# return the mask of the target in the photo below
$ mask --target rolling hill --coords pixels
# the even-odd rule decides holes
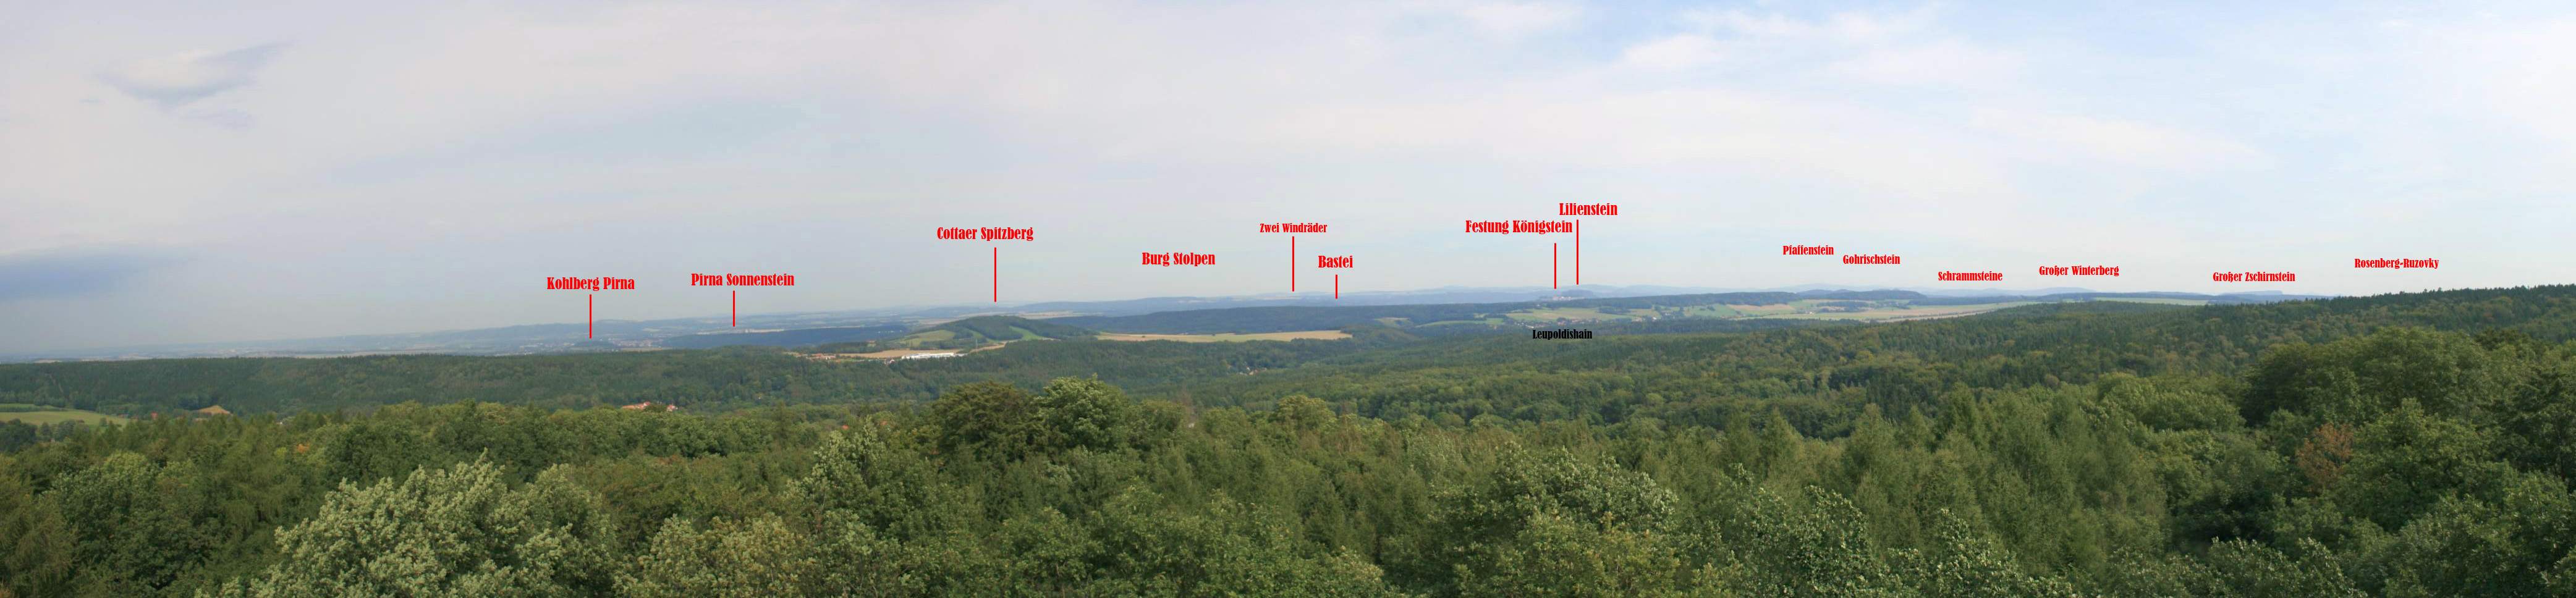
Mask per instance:
[[[1769,404],[1792,389],[1811,388],[1819,371],[1834,372],[1824,387],[1887,396],[1938,391],[1940,379],[1987,385],[2082,381],[2110,374],[2232,373],[2275,344],[2324,342],[2399,326],[2467,332],[2506,328],[2553,344],[2576,338],[2576,286],[2429,292],[2260,304],[2191,306],[2101,301],[2047,303],[1952,318],[1878,324],[1777,318],[1686,318],[1586,324],[1602,337],[1580,342],[1531,341],[1524,332],[1413,334],[1439,327],[1398,328],[1358,319],[1351,339],[1220,343],[1088,341],[1089,328],[1014,317],[968,318],[878,342],[970,348],[1013,339],[1058,338],[919,363],[816,363],[782,350],[758,348],[497,357],[415,356],[195,359],[0,365],[0,400],[136,416],[222,404],[241,413],[327,410],[414,401],[440,403],[467,399],[559,407],[670,401],[711,410],[770,404],[924,399],[948,385],[994,378],[1027,385],[1062,375],[1097,375],[1143,396],[1191,396],[1201,404],[1257,404],[1292,394],[1350,401],[1364,413],[1447,412],[1541,418],[1557,406],[1517,399],[1531,387],[1571,384],[1623,389],[1619,406],[1588,408],[1591,417],[1613,422],[1630,416],[1648,393],[1664,396],[1659,417],[1704,421],[1727,411],[1687,414],[1690,403]],[[1242,312],[1219,314],[1177,312],[1166,319],[1204,318],[1219,324],[1240,321]],[[815,350],[863,352],[869,344]]]
[[[1053,321],[1010,316],[977,316],[952,321],[908,332],[896,337],[866,342],[821,344],[814,347],[813,351],[828,353],[853,353],[892,349],[969,349],[1025,340],[1063,340],[1091,338],[1095,333],[1091,330]]]

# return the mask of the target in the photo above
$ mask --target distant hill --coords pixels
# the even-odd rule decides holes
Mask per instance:
[[[858,352],[889,349],[964,349],[1024,340],[1063,340],[1092,338],[1095,331],[1058,322],[1011,316],[978,316],[953,321],[912,331],[896,337],[861,343],[839,343],[823,344],[814,348],[822,352]]]
[[[1160,297],[1107,301],[1040,302],[1014,306],[982,304],[938,307],[907,307],[649,320],[611,320],[413,333],[158,345],[0,355],[0,362],[193,357],[316,357],[384,354],[518,355],[602,352],[653,346],[694,349],[736,345],[796,346],[896,339],[927,323],[965,317],[1007,315],[1070,316],[1046,321],[1112,332],[1153,333],[1289,332],[1377,325],[1451,323],[1435,332],[1446,334],[1516,326],[1552,308],[1643,310],[1688,305],[1692,298],[1721,297],[1704,303],[1747,302],[1769,297],[1821,300],[1904,301],[1916,306],[1973,305],[2020,301],[2046,302],[2112,298],[2153,298],[2224,304],[2319,298],[2271,291],[2214,295],[2182,293],[2099,293],[2068,287],[2022,290],[1903,289],[1849,290],[1829,285],[1802,285],[1762,291],[1731,291],[1692,287],[1589,285],[1561,290],[1542,287],[1442,288],[1407,291],[1346,292],[1338,300],[1322,293],[1248,295],[1224,297]],[[1703,309],[1667,315],[1691,317],[1733,317],[1722,310]]]
[[[1192,296],[1156,297],[1123,300],[1042,302],[1017,306],[1012,310],[1022,313],[1070,313],[1104,316],[1137,315],[1162,312],[1236,308],[1298,306],[1325,307],[1458,304],[1522,302],[1558,296],[1630,297],[1716,292],[1711,289],[1695,287],[1587,285],[1563,290],[1544,287],[1497,287],[1487,288],[1453,287],[1404,291],[1344,292],[1339,297],[1313,292],[1298,294],[1273,293],[1239,296],[1200,297]]]
[[[761,332],[697,334],[677,336],[661,340],[658,344],[663,347],[681,349],[697,349],[746,345],[787,347],[867,341],[899,337],[908,333],[911,327],[899,325],[815,328]]]
[[[1765,291],[1626,297],[1561,296],[1529,301],[1416,305],[1267,306],[1185,310],[1133,315],[1075,316],[1048,320],[1107,332],[1169,334],[1261,333],[1393,326],[1427,334],[1459,334],[1537,326],[1623,322],[1671,322],[1676,320],[1765,318],[1894,319],[1955,316],[2010,307],[2014,304],[2125,300],[2150,300],[2192,305],[2258,303],[2306,298],[2292,295],[2216,295],[2166,292],[2126,293],[2085,292],[2042,295],[1932,296],[1909,290],[1811,289],[1797,292]],[[1646,327],[1659,330],[1732,328],[1668,324]]]
[[[1339,329],[1399,322],[1411,327],[1443,322],[1478,323],[1492,321],[1494,327],[1505,314],[1545,306],[1584,308],[1643,308],[1655,305],[1736,303],[1758,304],[1781,303],[1801,298],[1797,293],[1767,292],[1608,298],[1578,298],[1548,301],[1414,305],[1312,306],[1245,307],[1167,312],[1129,316],[1092,316],[1061,318],[1050,321],[1105,331],[1162,334],[1252,333]]]
[[[1869,324],[1809,313],[1810,318],[1697,316],[1580,323],[1600,338],[1577,341],[1533,341],[1515,321],[1390,329],[1372,320],[1339,341],[1178,343],[1078,340],[1091,330],[1063,319],[971,318],[918,329],[922,343],[1048,338],[957,358],[888,363],[871,360],[817,361],[774,349],[747,348],[477,357],[414,355],[331,358],[172,359],[112,362],[0,364],[0,401],[132,416],[190,411],[218,404],[242,414],[324,411],[415,401],[434,404],[465,400],[569,408],[649,402],[679,404],[697,413],[784,404],[929,399],[944,387],[996,378],[1031,388],[1057,376],[1097,376],[1143,397],[1187,398],[1199,405],[1261,404],[1293,393],[1356,406],[1365,414],[1490,414],[1528,419],[1582,412],[1615,421],[1632,412],[1674,422],[1721,422],[1734,413],[1766,414],[1778,404],[1798,423],[1835,409],[1839,388],[1906,408],[1941,395],[1949,380],[1996,387],[2089,382],[2107,375],[2236,374],[2277,344],[2330,342],[2398,326],[2470,333],[2507,330],[2550,344],[2576,341],[2576,286],[2462,290],[2251,304],[2192,305],[2170,301],[2070,301],[2029,304],[1949,317]],[[1556,301],[1541,317],[1581,309],[1641,309],[1592,303],[1640,301],[1634,297]],[[1900,301],[1782,294],[1721,296],[1720,302],[1796,298],[1795,302]],[[1303,327],[1356,316],[1330,308],[1300,308]],[[1672,313],[1680,299],[1646,299],[1644,310]],[[1614,402],[1563,404],[1558,397],[1616,397]],[[1223,321],[1243,314],[1181,313],[1172,316]],[[1570,380],[1599,391],[1559,391]]]

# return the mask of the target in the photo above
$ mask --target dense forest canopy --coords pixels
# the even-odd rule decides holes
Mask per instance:
[[[6,427],[0,457],[0,576],[11,595],[863,595],[2558,596],[2576,594],[2576,442],[2576,288],[2541,286],[2203,308],[2060,303],[1950,320],[1715,331],[1607,327],[1589,342],[1388,333],[1340,341],[1221,343],[1042,341],[922,364],[821,363],[766,349],[492,358],[411,356],[313,360],[189,360],[0,366],[0,400],[165,416],[109,426]],[[220,403],[241,416],[178,417],[175,412]],[[613,409],[642,400],[688,405],[683,411]]]

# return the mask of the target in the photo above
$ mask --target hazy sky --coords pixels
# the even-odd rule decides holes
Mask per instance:
[[[1301,251],[1354,255],[1346,290],[1547,285],[1548,236],[1463,234],[1461,221],[1552,218],[1555,202],[1619,203],[1621,216],[1584,219],[1585,283],[1746,287],[1791,285],[2360,293],[2576,281],[2576,8],[2445,3],[2442,11],[2356,3],[2135,3],[2072,11],[2062,4],[1635,4],[1305,1],[1290,3],[1038,3],[10,2],[0,7],[0,351],[445,329],[581,320],[582,293],[543,290],[545,276],[626,276],[642,288],[599,296],[602,319],[722,315],[726,289],[685,287],[687,273],[795,273],[799,287],[744,290],[747,313],[988,301],[991,243],[934,240],[937,226],[1035,227],[1036,242],[999,242],[1005,302],[1285,291],[1286,238],[1254,232],[1256,222],[1324,222],[1330,233],[1298,236]],[[1903,266],[1844,266],[1829,257],[1780,257],[1782,243],[1904,255]],[[1141,251],[1216,253],[1218,264],[1199,268],[1138,266]],[[2210,283],[2217,270],[2296,271],[2297,284]],[[2439,270],[2354,270],[2352,258],[2440,258]],[[2038,265],[2118,265],[2118,278],[2034,277]],[[1942,269],[2003,271],[2002,283],[1935,283]]]

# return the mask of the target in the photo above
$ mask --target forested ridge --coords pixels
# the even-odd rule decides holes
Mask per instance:
[[[1615,424],[1650,393],[1685,404],[1734,404],[1730,399],[1817,398],[1847,389],[1921,396],[1955,383],[1987,388],[2085,380],[2111,373],[2232,373],[2276,343],[2329,341],[2392,326],[2454,331],[2514,330],[2551,343],[2576,339],[2576,286],[2454,291],[2194,308],[2106,302],[2035,305],[1970,317],[1867,326],[1819,322],[1687,319],[1590,325],[1599,339],[1537,343],[1516,332],[1427,336],[1380,326],[1353,327],[1354,340],[1224,343],[1063,340],[1025,342],[951,359],[899,362],[807,360],[780,349],[752,347],[675,351],[496,357],[404,355],[333,358],[228,358],[0,365],[0,402],[58,405],[141,417],[220,405],[236,413],[282,413],[466,400],[573,409],[653,400],[702,412],[790,404],[925,400],[954,385],[996,379],[1030,387],[1060,376],[1096,376],[1143,396],[1211,405],[1261,404],[1293,392],[1353,403],[1368,415],[1451,412],[1468,419],[1486,413],[1531,419],[1568,416]],[[1474,387],[1527,388],[1576,383],[1605,402],[1558,414],[1534,393],[1467,392]],[[1504,398],[1510,405],[1475,404],[1475,398]]]
[[[1921,294],[1903,291],[1843,292],[1826,293],[1750,292],[1623,298],[1578,298],[1536,302],[1528,301],[1485,303],[1347,306],[1265,306],[1208,309],[1121,316],[1077,316],[1057,320],[1070,325],[1123,332],[1158,333],[1270,332],[1345,328],[1376,324],[1382,319],[1397,319],[1418,323],[1481,320],[1490,316],[1539,306],[1645,308],[1661,305],[1732,304],[1777,304],[1803,298],[1921,298]]]
[[[153,410],[220,401],[245,417],[170,418],[10,435],[0,456],[0,575],[13,595],[861,595],[2576,596],[2576,442],[2576,288],[2556,286],[2192,308],[2061,303],[1948,320],[1718,332],[1663,332],[1644,322],[1585,342],[1379,333],[1360,340],[1275,343],[1036,341],[927,365],[819,363],[764,349],[499,358],[377,357],[336,360],[197,360],[0,366],[0,401]],[[705,406],[676,412],[599,407],[641,400]]]

